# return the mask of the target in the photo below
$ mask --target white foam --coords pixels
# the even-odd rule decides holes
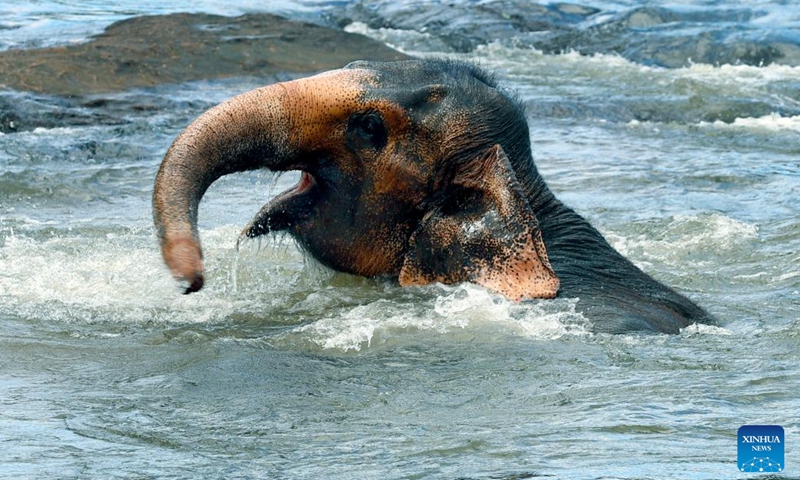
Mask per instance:
[[[777,64],[772,64],[764,66],[738,65],[732,65],[726,64],[717,66],[699,63],[673,70],[675,75],[719,88],[721,81],[724,86],[732,86],[737,88],[757,86],[776,81],[788,81],[800,79],[800,67]]]
[[[700,63],[692,63],[686,67],[670,68],[643,65],[629,60],[617,54],[596,53],[587,55],[574,50],[570,50],[556,54],[546,54],[536,48],[508,46],[497,40],[477,47],[472,55],[488,59],[493,58],[500,59],[504,65],[517,62],[526,63],[532,60],[541,61],[557,60],[561,63],[571,63],[583,66],[590,65],[605,68],[612,72],[622,73],[626,70],[655,73],[667,77],[681,77],[716,86],[720,80],[739,85],[762,84],[768,82],[800,79],[800,67],[780,64],[773,64],[760,66],[723,64],[715,65]]]
[[[255,301],[246,290],[236,295],[229,280],[237,228],[231,225],[200,233],[207,253],[206,267],[208,281],[202,293],[191,295],[181,295],[179,289],[162,262],[154,235],[148,230],[134,231],[87,237],[69,233],[44,239],[9,233],[0,247],[0,307],[23,318],[65,322],[160,323],[189,323],[218,321],[237,311],[246,310]],[[254,281],[247,284],[250,290],[258,289],[258,284]]]
[[[792,131],[800,133],[800,116],[783,117],[778,113],[773,113],[761,117],[737,118],[731,123],[719,121],[711,122],[700,122],[699,127],[711,127],[719,129],[725,129],[740,130],[744,129],[751,130],[759,130],[775,132],[780,131]]]
[[[499,331],[501,335],[514,335],[538,339],[556,339],[568,335],[581,335],[589,333],[588,323],[583,316],[575,311],[576,300],[558,300],[517,304],[504,299],[480,287],[468,283],[452,287],[440,285],[418,289],[421,297],[411,304],[405,299],[379,299],[366,304],[335,312],[310,324],[295,328],[277,342],[295,344],[343,352],[360,351],[377,345],[393,344],[399,337],[424,332],[458,338],[464,335],[471,336],[481,335]],[[424,294],[435,293],[433,298]]]
[[[659,261],[677,265],[683,264],[687,254],[694,252],[712,252],[717,255],[749,244],[759,238],[758,226],[731,218],[717,213],[696,215],[675,215],[667,225],[657,231],[636,236],[623,236],[613,233],[605,234],[612,245],[623,255],[646,260],[655,259]]]
[[[507,46],[497,40],[477,47],[471,54],[453,54],[452,56],[474,60],[493,69],[507,73],[513,78],[519,75],[535,81],[539,78],[568,75],[570,84],[577,78],[573,78],[576,72],[580,72],[581,78],[595,77],[599,80],[622,75],[628,76],[631,71],[639,75],[643,72],[667,72],[668,70],[656,67],[643,66],[630,61],[618,55],[608,54],[602,54],[584,55],[576,51],[572,50],[557,54],[547,54],[540,50],[533,48]]]
[[[728,336],[735,334],[731,331],[722,327],[702,324],[693,324],[681,329],[681,335],[689,336],[700,335],[713,335]]]
[[[776,277],[775,280],[779,282],[787,281],[795,278],[800,277],[800,270],[795,271],[790,271]],[[794,265],[797,266],[800,262],[800,256],[794,260]]]

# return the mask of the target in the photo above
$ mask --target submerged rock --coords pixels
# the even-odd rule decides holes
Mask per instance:
[[[341,67],[353,60],[399,60],[406,56],[378,42],[362,36],[306,23],[297,22],[269,14],[250,14],[237,17],[226,17],[202,14],[175,14],[171,15],[139,17],[118,22],[108,27],[105,32],[82,44],[49,48],[0,52],[0,85],[11,89],[68,96],[118,91],[161,84],[239,76],[267,76],[285,72],[313,72]]]
[[[454,51],[464,53],[490,41],[514,39],[534,43],[575,30],[579,24],[599,12],[598,9],[569,4],[556,4],[544,5],[534,4],[528,0],[510,0],[478,3],[468,0],[455,0],[447,2],[397,2],[390,0],[350,2],[345,8],[328,10],[328,15],[333,22],[343,27],[353,22],[362,22],[375,29],[386,28],[401,30],[411,30],[439,37]]]
[[[578,52],[582,54],[615,54],[637,63],[671,68],[684,67],[692,63],[761,65],[773,64],[800,65],[800,32],[792,28],[777,26],[764,27],[769,13],[756,8],[734,7],[685,8],[679,7],[620,7],[616,10],[603,10],[578,4],[563,3],[533,4],[527,0],[509,0],[482,2],[467,0],[450,0],[446,2],[397,2],[393,0],[362,0],[349,3],[345,8],[329,10],[328,14],[333,22],[343,27],[354,22],[363,23],[374,29],[382,28],[420,32],[436,37],[454,52],[468,52],[480,45],[495,42],[513,46],[531,47],[546,53]]]

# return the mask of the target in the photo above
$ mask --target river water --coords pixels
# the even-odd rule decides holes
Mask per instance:
[[[468,47],[430,13],[415,30],[407,24],[439,2],[377,2],[384,11],[354,2],[230,2],[138,2],[135,8],[100,0],[92,2],[16,2],[0,5],[0,49],[79,43],[115,20],[141,14],[183,11],[235,14],[268,10],[369,35],[414,55],[440,54],[475,61],[498,72],[503,84],[519,93],[528,110],[535,161],[554,193],[594,223],[618,249],[647,272],[696,300],[719,319],[719,326],[691,326],[678,335],[602,335],[590,333],[590,321],[574,310],[579,298],[514,305],[471,285],[403,289],[387,281],[362,279],[326,271],[282,236],[234,248],[238,232],[269,197],[296,182],[298,177],[257,172],[226,177],[211,187],[200,209],[200,223],[208,270],[207,287],[199,294],[183,297],[161,262],[151,224],[150,199],[155,172],[170,142],[189,122],[212,104],[275,79],[248,77],[170,85],[91,97],[104,105],[102,120],[96,122],[83,101],[1,89],[2,102],[55,119],[53,125],[0,134],[0,478],[459,478],[482,479],[563,478],[737,478],[736,431],[743,424],[778,424],[786,431],[785,473],[767,478],[800,478],[800,75],[791,53],[800,9],[779,1],[746,1],[734,8],[715,2],[658,2],[656,10],[642,10],[634,0],[561,6],[584,48],[550,51],[525,36],[489,37]],[[706,31],[715,32],[707,48],[724,50],[740,40],[779,42],[784,61],[724,63],[644,61],[633,51],[609,51],[612,45],[634,38],[646,45],[689,45]],[[460,18],[479,24],[488,2],[450,2]],[[615,22],[630,26],[612,41],[590,35]]]

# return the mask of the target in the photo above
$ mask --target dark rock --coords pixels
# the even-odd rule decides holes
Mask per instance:
[[[517,39],[533,32],[549,36],[555,33],[574,29],[576,24],[597,13],[597,9],[569,4],[538,5],[526,0],[510,0],[477,3],[463,0],[447,2],[394,2],[390,0],[383,1],[355,2],[344,8],[328,11],[332,22],[342,27],[356,21],[364,23],[373,28],[389,28],[401,30],[413,30],[434,35],[443,39],[449,47],[458,52],[467,52],[482,44],[496,40]]]
[[[329,11],[330,20],[341,27],[358,20],[372,28],[386,28],[424,32],[437,38],[455,52],[468,52],[481,45],[496,41],[513,46],[532,47],[549,54],[576,51],[582,54],[616,54],[641,64],[674,68],[687,66],[691,63],[765,65],[774,63],[800,66],[800,31],[786,28],[763,29],[757,22],[768,13],[753,9],[726,7],[703,9],[656,7],[636,7],[614,11],[602,11],[594,8],[568,3],[540,5],[524,0],[506,0],[487,2],[456,0],[448,2],[396,2],[392,0],[371,0],[350,3],[347,7]]]
[[[116,118],[101,109],[85,108],[73,100],[57,97],[45,97],[29,93],[3,92],[0,96],[0,133],[13,133],[33,130],[37,128],[51,128],[67,126],[79,126],[105,124],[120,124],[125,122],[120,118]]]

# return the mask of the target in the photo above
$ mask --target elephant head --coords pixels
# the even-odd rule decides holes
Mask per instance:
[[[277,231],[288,231],[307,252],[332,269],[363,276],[395,276],[402,286],[472,281],[515,300],[526,298],[553,298],[560,283],[550,264],[536,215],[536,205],[529,202],[532,178],[539,178],[530,156],[529,131],[519,104],[500,90],[490,76],[470,65],[444,61],[408,61],[392,63],[355,62],[340,70],[269,86],[242,94],[209,110],[186,128],[169,148],[157,176],[153,199],[155,224],[164,259],[175,278],[188,282],[187,294],[203,287],[203,258],[197,228],[198,205],[207,188],[224,174],[261,168],[277,171],[301,170],[300,182],[265,205],[242,233],[250,237]]]

